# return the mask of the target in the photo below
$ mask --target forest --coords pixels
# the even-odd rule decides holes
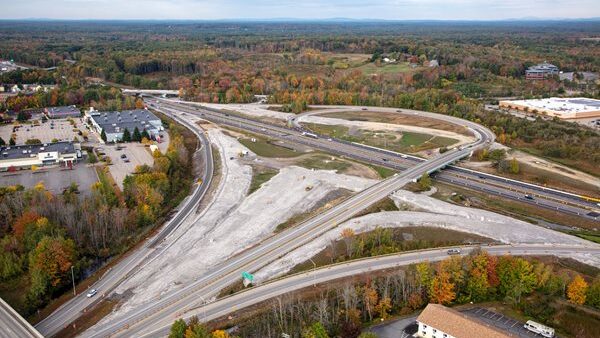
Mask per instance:
[[[331,104],[374,105],[425,110],[462,117],[481,122],[495,131],[500,142],[577,168],[593,174],[600,161],[600,134],[596,131],[567,122],[540,119],[531,121],[484,110],[484,103],[494,104],[502,97],[528,98],[560,95],[600,97],[597,82],[561,81],[556,76],[543,81],[528,81],[523,77],[526,67],[545,61],[555,64],[563,71],[600,72],[600,50],[598,41],[587,39],[600,29],[599,21],[495,22],[487,23],[465,22],[268,22],[85,22],[38,22],[35,26],[22,22],[0,22],[0,37],[7,48],[0,50],[0,57],[32,66],[30,70],[7,73],[0,76],[0,83],[51,83],[59,85],[50,92],[31,96],[21,95],[0,105],[0,112],[58,104],[75,104],[111,110],[131,107],[135,102],[122,102],[108,84],[146,88],[177,88],[185,99],[206,102],[252,102],[256,94],[269,95],[269,103],[282,104],[287,111],[300,112],[309,104]],[[394,60],[393,64],[386,63],[385,58]]]

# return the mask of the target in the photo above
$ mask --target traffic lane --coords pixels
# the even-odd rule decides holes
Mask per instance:
[[[309,287],[316,283],[322,283],[345,277],[427,261],[439,261],[448,257],[447,248],[442,249],[424,250],[415,252],[390,255],[343,263],[308,271],[263,284],[234,295],[222,299],[197,308],[187,312],[183,317],[187,319],[196,316],[203,321],[213,320],[233,312],[283,294]],[[524,245],[506,246],[484,247],[485,250],[494,255],[549,255],[568,256],[574,253],[600,254],[600,248],[596,247],[568,246]],[[141,336],[151,336],[167,334],[174,319],[170,318],[151,324]],[[461,255],[467,255],[479,247],[462,247]]]
[[[456,176],[468,177],[491,185],[499,185],[509,189],[521,191],[526,194],[535,195],[550,199],[554,198],[555,199],[586,207],[592,208],[597,207],[594,203],[584,200],[578,195],[572,194],[570,193],[533,185],[527,183],[496,176],[485,173],[472,173],[462,168],[452,166],[445,171]]]
[[[525,197],[527,194],[508,189],[505,189],[476,181],[441,173],[436,175],[435,178],[441,181],[466,187],[486,193],[496,195],[523,203],[541,207],[559,212],[567,213],[572,215],[582,217],[593,220],[597,220],[599,217],[592,217],[588,215],[590,211],[586,209],[576,207],[569,204],[557,202],[558,201],[543,198],[531,197],[534,199],[529,199]]]
[[[30,328],[30,324],[13,309],[9,307],[11,306],[3,300],[0,303],[0,337],[5,338],[29,338],[33,337],[35,338],[42,337],[41,335]]]

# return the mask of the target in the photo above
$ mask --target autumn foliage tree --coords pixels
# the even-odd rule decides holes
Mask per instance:
[[[580,305],[585,303],[588,286],[587,282],[578,274],[574,276],[574,277],[567,287],[567,297],[570,302]]]

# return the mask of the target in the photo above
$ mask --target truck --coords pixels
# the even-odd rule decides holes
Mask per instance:
[[[304,131],[303,133],[302,131],[302,136],[304,136],[316,139],[319,137],[316,134]]]

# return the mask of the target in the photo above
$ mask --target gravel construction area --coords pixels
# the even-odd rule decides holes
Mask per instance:
[[[301,247],[269,265],[263,268],[255,274],[255,278],[258,282],[281,276],[316,253],[322,251],[333,241],[341,239],[341,233],[344,228],[352,228],[356,234],[371,231],[378,227],[393,228],[422,226],[442,228],[470,233],[494,239],[500,242],[508,244],[524,243],[562,245],[578,245],[594,247],[598,245],[580,238],[548,229],[488,211],[458,206],[423,195],[403,190],[399,190],[391,196],[400,209],[412,208],[419,211],[402,211],[382,212],[370,214],[350,220],[331,230],[309,244]],[[589,255],[574,255],[565,251],[564,256],[569,257],[593,266],[600,267],[600,257]]]
[[[388,131],[400,133],[405,132],[412,132],[432,135],[450,138],[458,140],[459,142],[452,146],[456,146],[473,142],[474,138],[461,134],[449,131],[415,126],[365,121],[352,121],[343,119],[309,115],[299,117],[298,122],[305,123],[313,123],[318,124],[344,126],[353,129],[358,129],[374,131]]]
[[[212,129],[207,132],[211,141],[219,150],[221,160],[222,178],[214,198],[209,206],[176,230],[163,244],[164,252],[149,263],[137,274],[118,288],[116,293],[131,295],[127,301],[114,313],[98,324],[111,320],[141,304],[151,302],[165,292],[179,288],[198,277],[229,257],[251,247],[272,234],[277,226],[294,216],[311,209],[323,201],[330,192],[341,189],[359,192],[377,181],[339,174],[332,171],[313,170],[292,166],[282,168],[279,173],[253,193],[246,196],[252,177],[252,168],[237,157],[240,152],[247,149],[236,140],[216,129]]]

